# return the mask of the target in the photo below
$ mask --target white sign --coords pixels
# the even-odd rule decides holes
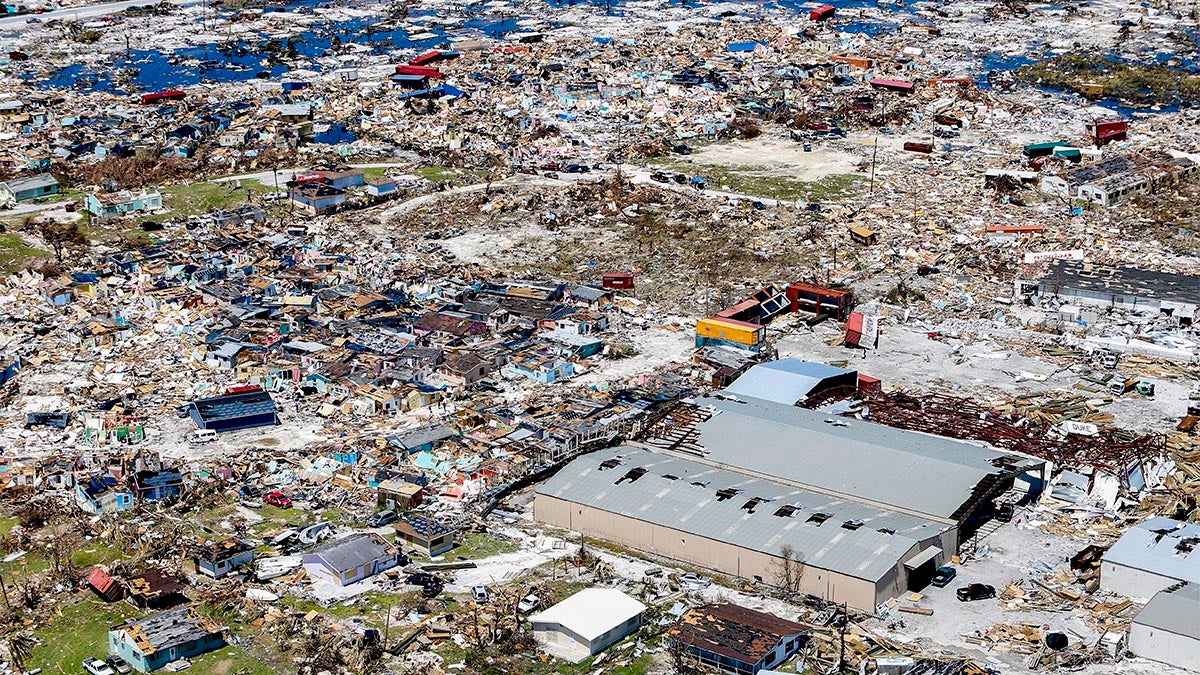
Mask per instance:
[[[1065,260],[1084,261],[1084,252],[1081,248],[1071,250],[1046,251],[1034,252],[1025,252],[1023,261],[1027,264],[1055,260]]]

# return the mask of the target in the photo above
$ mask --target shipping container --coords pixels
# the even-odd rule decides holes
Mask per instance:
[[[802,283],[793,283],[786,288],[786,295],[790,302],[792,312],[804,311],[819,316],[829,316],[836,320],[844,320],[849,313],[853,305],[853,296],[850,291],[833,289]]]
[[[696,328],[696,346],[707,346],[724,344],[757,351],[765,336],[765,328],[759,325],[732,319],[727,319],[714,316],[698,320]]]

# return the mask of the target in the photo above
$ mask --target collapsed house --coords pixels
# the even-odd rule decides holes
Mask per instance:
[[[1029,279],[1016,278],[1015,289],[1017,297],[1059,298],[1070,303],[1133,311],[1144,310],[1161,313],[1173,317],[1180,326],[1187,327],[1200,322],[1200,277],[1126,267],[1112,267],[1067,260],[1055,260],[1049,264],[1044,273]]]
[[[1010,490],[1039,491],[1044,481],[1045,462],[960,441],[830,416],[774,402],[719,394],[686,401],[647,429],[637,444],[618,446],[576,459],[536,490],[534,513],[536,520],[676,560],[870,610],[905,591],[925,588],[934,573],[994,509],[994,500]]]

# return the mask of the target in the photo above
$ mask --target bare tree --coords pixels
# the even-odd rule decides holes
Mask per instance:
[[[66,251],[82,248],[90,243],[82,229],[75,222],[63,223],[52,220],[46,220],[38,223],[38,234],[54,253],[59,264],[63,263]]]
[[[785,544],[781,548],[776,574],[776,584],[789,593],[795,593],[799,591],[806,566],[804,554],[789,544]]]

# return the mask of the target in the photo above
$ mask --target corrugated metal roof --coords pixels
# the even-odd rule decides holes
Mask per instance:
[[[723,391],[740,396],[747,396],[788,405],[792,405],[806,398],[811,391],[825,379],[855,373],[851,371],[820,363],[804,361],[799,359],[782,359],[776,361],[755,365]]]
[[[271,396],[265,390],[240,394],[214,397],[197,400],[193,404],[201,420],[206,423],[219,420],[229,420],[261,415],[276,414],[276,408]]]
[[[575,460],[537,489],[538,492],[620,515],[777,556],[788,543],[804,556],[805,564],[873,582],[885,577],[918,543],[938,536],[950,527],[940,523],[729,471],[631,446],[617,446]],[[646,470],[634,480],[625,477],[634,469]],[[770,501],[759,502],[750,512],[747,504],[755,497]]]
[[[1163,517],[1153,517],[1130,528],[1103,554],[1102,561],[1200,585],[1200,526]]]
[[[1158,592],[1135,618],[1133,623],[1143,625],[1200,640],[1200,586],[1189,582]],[[1154,655],[1143,654],[1139,655],[1153,657]]]
[[[1042,462],[956,440],[811,411],[759,399],[706,396],[694,402],[715,412],[708,420],[697,423],[699,445],[705,450],[704,460],[824,490],[879,502],[930,516],[949,518],[972,496],[973,489],[989,475],[1005,473],[995,462],[1011,461],[1013,466],[1033,468]]]

